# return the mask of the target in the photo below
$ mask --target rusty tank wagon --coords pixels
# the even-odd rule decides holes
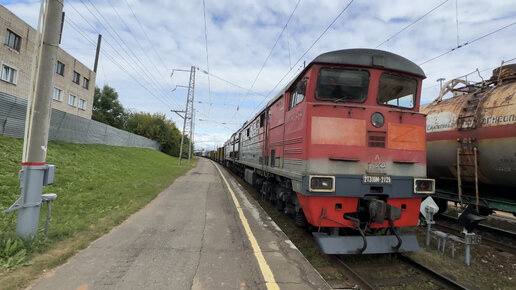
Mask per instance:
[[[446,207],[446,201],[475,204],[480,213],[488,214],[493,209],[516,213],[516,65],[506,65],[495,69],[491,78],[482,82],[472,83],[463,80],[455,79],[444,84],[438,97],[432,102],[421,107],[421,112],[427,114],[426,130],[427,134],[427,166],[428,176],[436,179],[436,197],[440,198],[440,206]],[[452,97],[446,99],[442,97],[450,93]]]

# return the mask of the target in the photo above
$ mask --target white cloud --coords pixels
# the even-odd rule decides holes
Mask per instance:
[[[144,111],[165,113],[182,128],[182,120],[169,110],[184,108],[186,89],[178,89],[172,93],[174,86],[188,84],[188,73],[177,72],[170,78],[172,68],[190,69],[191,64],[207,70],[205,47],[204,21],[202,0],[188,1],[153,1],[131,0],[116,1],[112,0],[92,0],[94,7],[87,1],[65,1],[66,21],[61,47],[92,68],[97,32],[103,33],[103,48],[96,85],[109,84],[119,92],[121,102],[126,107]],[[414,2],[406,0],[380,1],[354,1],[349,8],[302,59],[301,56],[334,18],[347,5],[348,1],[324,0],[320,1],[301,1],[288,26],[252,89],[263,95],[250,94],[243,101],[247,91],[229,84],[214,77],[210,78],[211,97],[208,92],[208,78],[198,70],[196,81],[197,118],[210,121],[198,121],[196,125],[196,140],[198,145],[207,147],[212,143],[221,144],[237,127],[258,110],[256,106],[269,100],[297,73],[300,65],[327,51],[358,47],[373,48],[444,1],[440,0]],[[250,87],[298,0],[280,1],[240,1],[218,0],[206,2],[207,29],[210,66],[211,73],[242,87]],[[468,73],[477,68],[484,70],[497,66],[501,61],[516,57],[513,47],[516,30],[515,25],[423,65],[427,78],[423,84],[423,101],[428,102],[438,95],[437,79],[441,77],[448,79]],[[400,54],[418,64],[458,46],[457,37],[455,1],[451,0],[378,48]],[[461,0],[458,4],[459,44],[465,43],[514,22],[516,18],[516,7],[513,0],[483,1]],[[4,3],[6,7],[32,25],[36,24],[40,1],[30,0],[23,3]],[[275,90],[270,92],[293,66],[292,70]],[[131,7],[144,28],[144,32],[133,15]],[[123,71],[109,59],[111,57],[122,66]],[[76,32],[70,23],[76,24],[82,33]],[[119,40],[109,25],[114,28],[123,40]],[[491,75],[489,70],[482,72],[486,79]],[[131,53],[122,42],[131,48]]]

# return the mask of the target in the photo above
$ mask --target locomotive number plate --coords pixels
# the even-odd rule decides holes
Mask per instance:
[[[366,184],[374,183],[377,184],[390,184],[391,182],[391,177],[389,176],[380,176],[368,175],[364,175],[363,178],[363,183]]]

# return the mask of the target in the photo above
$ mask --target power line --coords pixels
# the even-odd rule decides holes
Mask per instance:
[[[104,38],[105,43],[110,46],[119,57],[129,66],[130,66],[132,71],[136,71],[137,70],[133,67],[132,63],[128,62],[125,57],[123,57],[120,53],[110,42],[107,38]],[[93,24],[90,23],[70,2],[69,5],[72,9],[74,9],[77,14],[95,31],[100,34],[100,33]],[[102,48],[102,52],[106,52],[106,50]],[[91,13],[90,9],[87,10]],[[79,27],[76,23],[75,26]],[[115,39],[114,40],[121,46]],[[96,15],[91,14],[94,16]],[[148,90],[147,88],[144,89]]]
[[[135,77],[128,72],[120,63],[116,61],[114,57],[109,54],[105,49],[101,49],[104,54],[112,62],[116,65],[130,77],[134,79],[137,84],[138,84],[144,89],[148,92],[159,101],[163,103],[165,105],[170,108],[169,105],[160,98],[157,96],[145,86]],[[76,24],[71,20],[67,18],[64,20],[75,30],[80,34],[88,41],[93,45],[96,46],[96,43],[92,40],[80,30],[79,26]]]
[[[260,69],[251,86],[244,97],[243,100],[238,103],[237,109],[234,114],[233,116],[234,118],[236,114],[241,103],[245,101],[245,100],[249,94],[249,93],[253,88],[256,82],[264,68],[270,57],[271,56],[274,49],[278,43],[282,35],[286,29],[293,15],[297,9],[299,5],[301,0],[298,0],[297,4],[296,5],[292,11],[289,17],[282,30],[278,36],[274,44],[265,60]]]
[[[119,34],[115,28],[111,24],[97,8],[91,0],[87,0],[93,8],[98,14],[107,24],[115,34],[125,46],[127,50],[119,43],[121,42],[117,42],[119,45],[135,63],[137,62],[142,66],[136,65],[143,68],[142,72],[147,76],[150,81],[149,84],[153,84],[158,91],[163,90],[164,96],[170,99],[167,94],[165,90],[158,84],[152,74],[145,65],[140,59],[134,52],[131,48]],[[97,20],[113,38],[116,40],[111,33],[102,23],[90,10],[84,2],[80,0],[81,2],[87,9]],[[126,52],[129,51],[130,53]]]
[[[499,66],[500,65],[484,69],[479,71],[476,69],[466,74],[459,76],[451,78],[453,79],[458,79],[463,78],[475,73],[479,72],[483,72],[495,69],[501,67]],[[502,61],[502,65],[505,64],[512,62],[516,60],[516,57],[506,60],[504,60]],[[429,86],[422,89],[423,90],[425,90],[433,88],[439,86],[439,84],[434,85],[430,86]]]
[[[430,14],[450,0],[446,0],[441,3],[433,8],[429,11],[402,29],[385,40],[376,46],[375,48],[377,48],[381,46],[389,41],[407,29],[418,22],[425,17]]]
[[[115,58],[110,55],[105,49],[101,48],[102,51],[107,58],[117,66],[130,77],[139,85],[151,95],[170,109],[171,109],[169,105],[147,88],[147,86],[143,85],[139,80],[128,72],[120,63],[115,60]],[[70,18],[65,18],[65,22],[69,23],[71,28],[78,32],[83,38],[89,42],[94,46],[96,46],[96,42],[92,40],[80,30],[79,26],[73,22]]]
[[[253,93],[261,96],[265,96],[265,95],[249,89],[240,85],[234,83],[223,78],[205,70],[201,69],[198,67],[196,68],[205,74],[211,75],[210,76],[220,80],[235,87],[245,90],[248,90]]]
[[[315,40],[296,62],[294,65],[280,80],[259,104],[256,108],[259,108],[262,103],[267,99],[276,88],[285,78],[292,70],[303,58],[313,47],[322,37],[329,29],[340,17],[350,6],[353,2],[355,0],[351,0],[341,11],[333,20],[324,30]],[[254,114],[254,110],[253,112],[249,118],[253,116]]]
[[[421,66],[425,64],[441,57],[459,49],[467,45],[471,44],[489,36],[507,28],[515,24],[516,24],[516,22],[513,22],[509,24],[498,29],[483,35],[471,41],[467,42],[441,54],[427,60],[419,64],[419,66]]]
[[[213,105],[227,106],[231,106],[230,104],[222,103],[208,102],[196,101],[197,103],[210,105],[210,107]]]
[[[163,70],[165,74],[168,74],[168,71],[166,67],[164,66],[165,62],[157,52],[154,45],[152,45],[152,43],[146,32],[146,31],[130,5],[127,1],[128,0],[125,0],[125,2],[130,10],[133,16],[136,20],[140,28],[145,36],[153,51],[160,61],[160,63],[162,66]],[[170,81],[170,78],[167,79]]]
[[[456,27],[457,41],[457,45],[458,47],[460,43],[459,40],[459,27],[458,10],[458,0],[455,0],[456,16]]]
[[[141,43],[135,36],[133,32],[124,20],[123,17],[121,17],[116,8],[112,3],[111,0],[108,0],[109,5],[110,5],[118,17],[125,26],[129,32],[129,33],[133,38],[140,48],[144,56],[146,56],[149,61],[154,68],[157,73],[159,71],[155,63],[154,62],[145,51]],[[177,105],[177,104],[173,98],[170,99]],[[165,91],[166,92],[162,86],[161,89]],[[168,96],[166,93],[164,94]],[[165,78],[168,79],[170,78]]]
[[[152,83],[155,80],[150,76],[143,70],[140,67],[131,55],[127,51],[124,47],[114,36],[102,23],[100,20],[90,9],[82,0],[80,0],[83,5],[88,11],[98,22],[112,38],[118,45],[134,62],[129,62],[126,58],[120,54],[119,50],[114,47],[107,38],[104,38],[105,43],[109,45],[118,56],[134,71],[143,71],[142,77],[146,78],[146,82],[154,89],[159,93],[164,94],[160,90],[156,85]],[[77,10],[71,2],[69,4],[72,9],[74,9],[77,14],[95,31],[100,34],[96,27]],[[165,93],[164,95],[164,99],[170,99]],[[107,22],[107,21],[100,13],[99,15]],[[99,14],[100,12],[94,7]],[[145,89],[149,91],[147,87]]]
[[[204,25],[205,42],[206,60],[207,66],[207,70],[209,73],[209,62],[208,43],[207,29],[206,18],[206,13],[205,0],[203,0],[203,5]],[[211,91],[210,76],[208,73],[208,91],[209,100],[211,103]],[[210,114],[211,108],[211,104],[208,111],[208,115]]]
[[[196,110],[194,110],[198,113],[204,116],[206,119],[207,120],[211,122],[219,124],[226,128],[230,130],[234,130],[232,129],[227,126],[226,127],[226,123],[223,124],[223,123],[216,121],[215,121],[205,114],[200,112],[201,111]]]

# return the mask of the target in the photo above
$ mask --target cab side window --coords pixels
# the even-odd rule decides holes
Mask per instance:
[[[291,92],[290,97],[289,110],[296,106],[297,104],[301,103],[304,99],[306,91],[306,81],[302,81],[297,84],[297,85],[295,89]]]

